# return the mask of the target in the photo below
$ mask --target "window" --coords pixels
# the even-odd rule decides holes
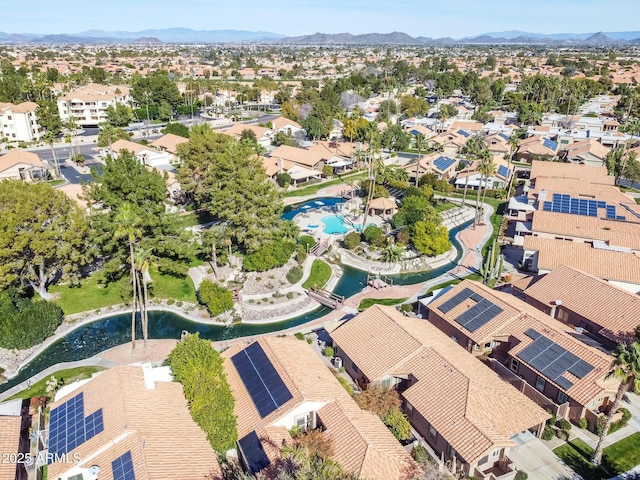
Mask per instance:
[[[542,377],[538,376],[536,380],[536,389],[540,391],[541,392],[543,392],[545,385],[546,382],[545,381]]]
[[[413,407],[411,403],[407,401],[406,404],[406,408],[407,414],[410,418],[411,416],[413,411]]]
[[[567,403],[567,396],[564,392],[560,391],[558,394],[557,398],[558,404],[564,404],[566,401]]]
[[[389,378],[385,378],[387,379],[382,380],[381,384],[383,388],[390,389],[391,387],[391,379]]]
[[[437,432],[435,428],[431,425],[429,427],[429,437],[434,440],[435,440],[437,436]]]
[[[352,364],[352,368],[354,372],[354,373],[358,374],[359,372],[359,370],[357,366],[353,361]]]
[[[313,413],[309,413],[297,416],[294,421],[296,426],[300,428],[301,431],[305,431],[309,428],[314,428]]]
[[[449,457],[453,459],[456,455],[456,452],[454,448],[450,446],[449,444],[447,453]]]
[[[475,343],[477,344],[474,344],[474,350],[479,350],[480,348],[479,344]]]
[[[494,457],[499,455],[500,451],[500,449],[496,449],[492,452],[491,456]]]
[[[484,345],[484,349],[486,350],[491,348],[492,344],[491,342],[486,342]]]
[[[510,368],[512,371],[517,373],[519,365],[519,362],[515,359],[512,358]]]

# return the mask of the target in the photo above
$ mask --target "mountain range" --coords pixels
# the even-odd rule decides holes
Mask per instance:
[[[342,45],[354,44],[369,45],[445,45],[468,44],[537,44],[560,45],[567,44],[590,45],[640,44],[640,31],[621,32],[571,33],[548,34],[534,33],[515,30],[487,33],[480,35],[456,39],[448,37],[435,39],[421,36],[413,37],[403,32],[381,33],[371,33],[356,35],[349,33],[330,34],[322,33],[293,37],[271,32],[231,30],[194,30],[187,28],[170,28],[166,29],[151,29],[133,32],[129,31],[117,31],[89,30],[73,34],[45,34],[22,33],[17,34],[0,32],[0,43],[76,44],[85,43],[99,44],[104,43],[234,43],[259,42],[280,42],[285,44]]]

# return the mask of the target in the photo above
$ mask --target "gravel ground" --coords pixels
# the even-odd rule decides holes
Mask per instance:
[[[291,286],[285,276],[293,266],[298,266],[298,262],[290,258],[289,262],[282,266],[265,272],[252,272],[247,274],[245,283],[241,292],[244,295],[268,294],[265,296],[271,296],[272,293],[280,289]]]

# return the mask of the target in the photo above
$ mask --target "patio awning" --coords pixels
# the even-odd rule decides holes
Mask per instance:
[[[516,232],[519,233],[531,233],[532,231],[532,222],[517,222],[516,225]]]
[[[512,210],[525,211],[535,211],[535,206],[528,204],[528,196],[517,196],[515,197],[511,197],[508,204],[508,209]]]

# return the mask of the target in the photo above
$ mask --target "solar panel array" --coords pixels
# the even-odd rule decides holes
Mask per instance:
[[[258,342],[254,342],[246,348],[232,357],[231,359],[253,402],[261,417],[266,417],[293,397],[262,348]]]
[[[466,138],[470,137],[470,134],[467,132],[463,130],[458,130],[456,133],[465,137]]]
[[[469,331],[474,332],[503,311],[502,308],[483,298],[483,299],[468,309],[456,318],[455,321]]]
[[[534,341],[515,356],[529,365],[565,390],[567,390],[573,386],[572,382],[563,376],[567,371],[579,379],[583,378],[595,368],[592,365],[578,357],[564,348],[533,329],[529,329],[524,333]]]
[[[55,456],[70,452],[78,446],[82,444],[104,430],[103,416],[102,409],[100,409],[86,417],[84,415],[84,408],[83,393],[80,393],[51,411],[50,415],[49,452]]]
[[[509,136],[502,132],[498,133],[499,134],[497,135],[501,137],[505,140],[509,140],[510,138]]]
[[[593,217],[598,217],[598,209],[604,209],[606,218],[618,220],[626,220],[627,217],[616,215],[616,206],[607,204],[607,202],[598,200],[577,198],[567,194],[562,194],[554,193],[552,197],[552,201],[543,201],[543,210],[545,211],[574,214]]]
[[[263,447],[255,431],[253,431],[238,441],[238,444],[248,470],[254,474],[267,467],[270,463],[269,459],[265,452]]]
[[[498,169],[497,173],[504,178],[508,178],[510,171],[506,166],[500,165],[498,168]]]
[[[471,332],[473,332],[501,313],[504,309],[494,304],[489,300],[474,292],[470,288],[465,288],[443,303],[438,307],[443,313],[447,313],[464,301],[470,298],[477,303],[455,318],[456,322]]]
[[[434,160],[434,164],[438,170],[443,171],[447,170],[450,167],[454,164],[456,160],[448,157],[441,156]]]
[[[135,480],[135,474],[132,459],[131,452],[127,451],[126,453],[116,459],[111,463],[112,467],[112,472],[114,480]]]
[[[556,151],[558,144],[555,142],[547,138],[544,138],[543,141],[543,146],[554,151]]]

